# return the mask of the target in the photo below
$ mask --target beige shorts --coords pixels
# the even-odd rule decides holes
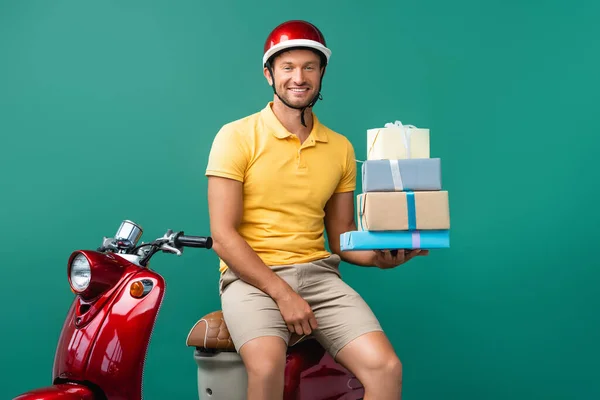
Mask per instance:
[[[338,351],[355,338],[372,331],[382,331],[380,324],[371,309],[358,293],[342,280],[339,269],[340,257],[334,254],[326,258],[308,263],[270,267],[308,302],[317,320],[318,328],[310,335],[319,341],[332,357],[336,356]],[[292,334],[287,327],[274,300],[259,289],[239,279],[231,270],[227,269],[221,276],[220,287],[222,310],[224,318],[233,342],[238,352],[242,345],[251,339],[263,336],[279,336],[289,345]]]

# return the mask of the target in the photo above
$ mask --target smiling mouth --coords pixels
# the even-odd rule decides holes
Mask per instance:
[[[301,93],[306,92],[310,89],[306,88],[290,88],[287,90],[289,90],[295,93]]]

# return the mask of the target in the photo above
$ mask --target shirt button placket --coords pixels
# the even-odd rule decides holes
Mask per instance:
[[[307,149],[309,147],[314,146],[314,139],[311,138],[304,143],[300,145],[299,139],[296,139],[299,146],[297,152],[297,168],[302,169],[306,168],[306,167],[302,153],[302,151]]]

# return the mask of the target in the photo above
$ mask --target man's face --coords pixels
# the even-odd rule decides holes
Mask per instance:
[[[322,70],[319,56],[312,51],[300,49],[295,49],[281,54],[275,58],[272,68],[275,79],[275,88],[277,92],[287,103],[296,107],[303,107],[308,105],[320,89],[319,87]],[[270,85],[272,85],[271,76],[265,67],[264,73]]]

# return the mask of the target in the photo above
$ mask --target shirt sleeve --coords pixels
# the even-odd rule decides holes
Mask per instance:
[[[206,171],[206,176],[218,176],[233,179],[242,182],[244,181],[246,170],[249,160],[249,153],[247,143],[237,130],[230,125],[225,125],[219,131],[214,138],[208,159]]]
[[[357,170],[356,165],[355,152],[353,146],[349,140],[346,140],[346,155],[344,160],[345,164],[342,176],[338,185],[334,193],[348,192],[356,190],[356,178]]]

